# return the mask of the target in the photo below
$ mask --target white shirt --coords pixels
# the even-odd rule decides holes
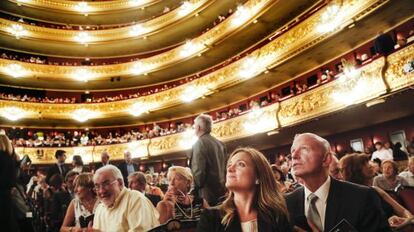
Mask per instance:
[[[374,152],[373,153],[371,159],[372,160],[377,159],[375,158],[379,158],[381,161],[388,160],[393,160],[393,156],[392,152],[389,152],[391,151],[384,148],[381,149]]]
[[[414,188],[414,174],[412,172],[408,171],[403,171],[405,172],[402,172],[398,175],[400,176],[406,180],[408,182],[409,186],[413,186]]]
[[[324,229],[325,219],[325,214],[326,210],[327,200],[329,193],[331,180],[329,175],[327,179],[316,191],[312,193],[318,197],[318,198],[315,203],[315,205],[317,209],[321,219],[322,229]],[[309,205],[308,197],[312,192],[304,186],[305,192],[305,215],[308,216],[307,213],[308,213]]]

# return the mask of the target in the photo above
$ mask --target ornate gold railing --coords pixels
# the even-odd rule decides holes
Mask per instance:
[[[275,129],[300,123],[316,117],[343,109],[353,104],[358,104],[372,100],[385,93],[389,94],[414,85],[414,72],[403,72],[403,66],[410,62],[414,61],[414,44],[384,58],[382,57],[359,69],[355,76],[342,76],[331,82],[289,99],[237,117],[213,124],[213,135],[224,141],[228,141]],[[151,139],[141,140],[130,143],[91,147],[79,147],[63,148],[71,156],[75,154],[81,155],[86,162],[97,161],[102,151],[107,150],[111,154],[113,159],[122,159],[124,150],[132,151],[134,157],[152,157],[189,149],[194,141],[195,136],[186,132]],[[28,154],[35,164],[54,162],[54,153],[57,148],[17,148],[16,151],[20,154]],[[339,98],[342,94],[343,99]],[[387,91],[387,85],[390,86]],[[385,72],[381,71],[386,68]]]
[[[139,0],[135,1],[131,0],[113,0],[111,1],[87,1],[88,10],[86,12],[91,14],[95,14],[103,12],[125,10],[129,10],[136,7],[146,7],[154,4],[162,0]],[[61,0],[8,0],[19,5],[23,5],[38,8],[42,8],[51,10],[64,11],[74,13],[85,14],[79,11],[79,1]]]
[[[57,29],[31,25],[5,19],[0,19],[0,32],[14,35],[12,29],[13,25],[20,25],[24,30],[23,34],[20,36],[23,38],[30,38],[44,40],[50,40],[62,42],[78,43],[78,39],[81,33],[87,33],[87,36],[84,36],[84,44],[92,44],[123,39],[144,37],[165,27],[173,24],[189,15],[193,14],[195,12],[200,11],[214,2],[215,1],[203,0],[190,0],[192,5],[189,11],[186,11],[184,15],[181,15],[182,7],[179,7],[167,13],[153,19],[147,21],[140,24],[144,31],[137,31],[138,34],[131,33],[135,25],[128,26],[117,28],[98,30],[85,30],[87,31],[73,30]]]
[[[191,82],[159,93],[128,100],[108,103],[90,104],[49,104],[29,103],[0,100],[0,108],[13,106],[23,109],[28,117],[41,117],[45,119],[69,119],[75,109],[81,108],[99,113],[95,118],[106,118],[115,116],[126,115],[138,105],[146,111],[152,111],[180,104],[184,101],[182,99],[189,91],[199,93],[193,99],[212,94],[215,90],[240,83],[265,71],[268,67],[277,65],[296,55],[300,52],[324,40],[348,25],[349,21],[362,18],[388,1],[380,0],[361,1],[346,0],[341,9],[341,18],[335,28],[328,32],[320,32],[316,29],[321,25],[322,17],[328,10],[324,8],[307,19],[302,23],[288,31],[275,40],[258,49],[248,56],[223,68]],[[26,64],[26,67],[31,67],[29,74],[38,77],[52,75],[59,77],[68,77],[75,71],[76,67],[68,67]],[[100,76],[127,75],[132,67],[133,63],[91,67],[86,68]],[[143,64],[147,63],[157,67],[177,59],[180,47],[159,56],[159,61],[152,58],[142,59]],[[229,22],[224,22],[223,27],[211,30],[211,38],[215,38],[215,34],[222,34]],[[13,62],[8,60],[0,59],[0,70],[4,70]],[[202,36],[194,41],[209,44],[211,39]],[[248,73],[241,74],[244,70]]]

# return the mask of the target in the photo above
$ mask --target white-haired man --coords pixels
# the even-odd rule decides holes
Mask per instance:
[[[344,219],[358,231],[371,232],[378,232],[391,231],[384,213],[381,207],[381,203],[377,193],[371,188],[337,180],[329,176],[329,166],[332,160],[332,155],[330,151],[330,145],[328,141],[318,135],[310,133],[299,134],[295,137],[291,148],[292,162],[292,169],[295,175],[300,178],[304,186],[296,190],[292,193],[286,196],[286,201],[291,220],[294,225],[305,229],[308,224],[319,231],[332,231],[333,228]]]
[[[140,192],[127,189],[124,185],[123,177],[120,171],[116,166],[111,165],[106,165],[95,172],[93,180],[94,179],[95,190],[101,203],[96,210],[93,223],[93,228],[102,231],[146,231],[159,225],[159,215],[152,203]]]
[[[194,121],[195,133],[199,140],[193,145],[190,157],[190,164],[194,179],[194,186],[195,194],[198,194],[207,201],[210,206],[215,206],[220,202],[220,198],[225,195],[225,181],[226,163],[228,157],[224,143],[221,142],[212,136],[210,134],[212,127],[212,119],[210,115],[200,114]]]

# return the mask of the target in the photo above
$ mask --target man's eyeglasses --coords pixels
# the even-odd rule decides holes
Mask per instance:
[[[94,190],[97,191],[102,188],[103,189],[108,189],[110,185],[111,185],[117,182],[117,180],[115,180],[111,182],[108,180],[105,181],[100,184],[95,184],[94,186]]]

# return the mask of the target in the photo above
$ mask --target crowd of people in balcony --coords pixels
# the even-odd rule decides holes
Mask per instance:
[[[378,141],[374,153],[350,152],[339,155],[333,152],[328,141],[314,134],[306,133],[294,137],[290,154],[278,154],[271,164],[266,156],[254,148],[242,147],[228,153],[221,143],[209,148],[200,144],[193,145],[190,167],[176,166],[171,163],[162,165],[157,171],[133,159],[129,151],[124,152],[124,160],[120,161],[111,160],[112,155],[105,151],[101,154],[101,162],[84,164],[80,155],[74,156],[70,166],[66,160],[66,152],[58,149],[55,155],[56,163],[45,168],[32,168],[26,157],[19,166],[19,173],[13,186],[17,186],[22,191],[11,191],[11,198],[2,198],[2,204],[9,199],[16,199],[17,194],[22,194],[31,203],[25,208],[21,206],[10,206],[19,210],[30,210],[34,216],[30,219],[15,218],[2,226],[18,226],[10,223],[17,219],[23,231],[33,231],[35,227],[39,231],[77,231],[87,227],[105,231],[120,228],[134,228],[139,231],[145,231],[173,220],[188,220],[194,230],[203,231],[225,227],[234,228],[240,227],[255,228],[259,225],[274,228],[270,231],[294,231],[293,226],[302,228],[306,230],[308,226],[319,231],[330,230],[343,219],[360,231],[391,231],[391,228],[400,231],[410,231],[413,227],[413,213],[414,207],[406,197],[414,187],[414,153],[409,154],[405,153],[405,159],[396,161],[395,152],[391,154],[391,150]],[[227,170],[222,183],[218,182],[228,194],[212,198],[203,191],[207,184],[199,175],[215,175],[219,180],[218,172],[211,172],[211,168],[219,168],[223,166]],[[329,196],[323,190],[325,185],[330,186],[327,191],[330,197],[322,210],[305,197],[314,193],[319,199]],[[223,147],[225,157],[208,161],[202,158],[204,152],[209,149],[216,150],[208,156],[216,156]],[[208,138],[196,118],[196,133],[202,144],[215,138]],[[339,218],[332,218],[329,214],[333,208],[342,207]],[[279,215],[277,221],[271,222],[263,212]],[[0,132],[0,140],[11,146],[10,141]],[[299,214],[306,216],[307,223],[303,225]],[[249,207],[256,213],[241,212]],[[111,223],[110,219],[118,218],[120,223]],[[414,152],[414,141],[408,144]],[[254,198],[261,203],[260,207],[253,202]],[[198,162],[211,162],[207,167]],[[341,201],[331,200],[339,196]],[[7,155],[2,149],[1,156]],[[16,175],[13,171],[6,175]],[[319,212],[317,217],[312,210]],[[234,216],[227,218],[226,213]],[[2,174],[0,178],[9,178]],[[319,176],[320,180],[315,179],[315,175]],[[301,202],[306,205],[304,210]]]

